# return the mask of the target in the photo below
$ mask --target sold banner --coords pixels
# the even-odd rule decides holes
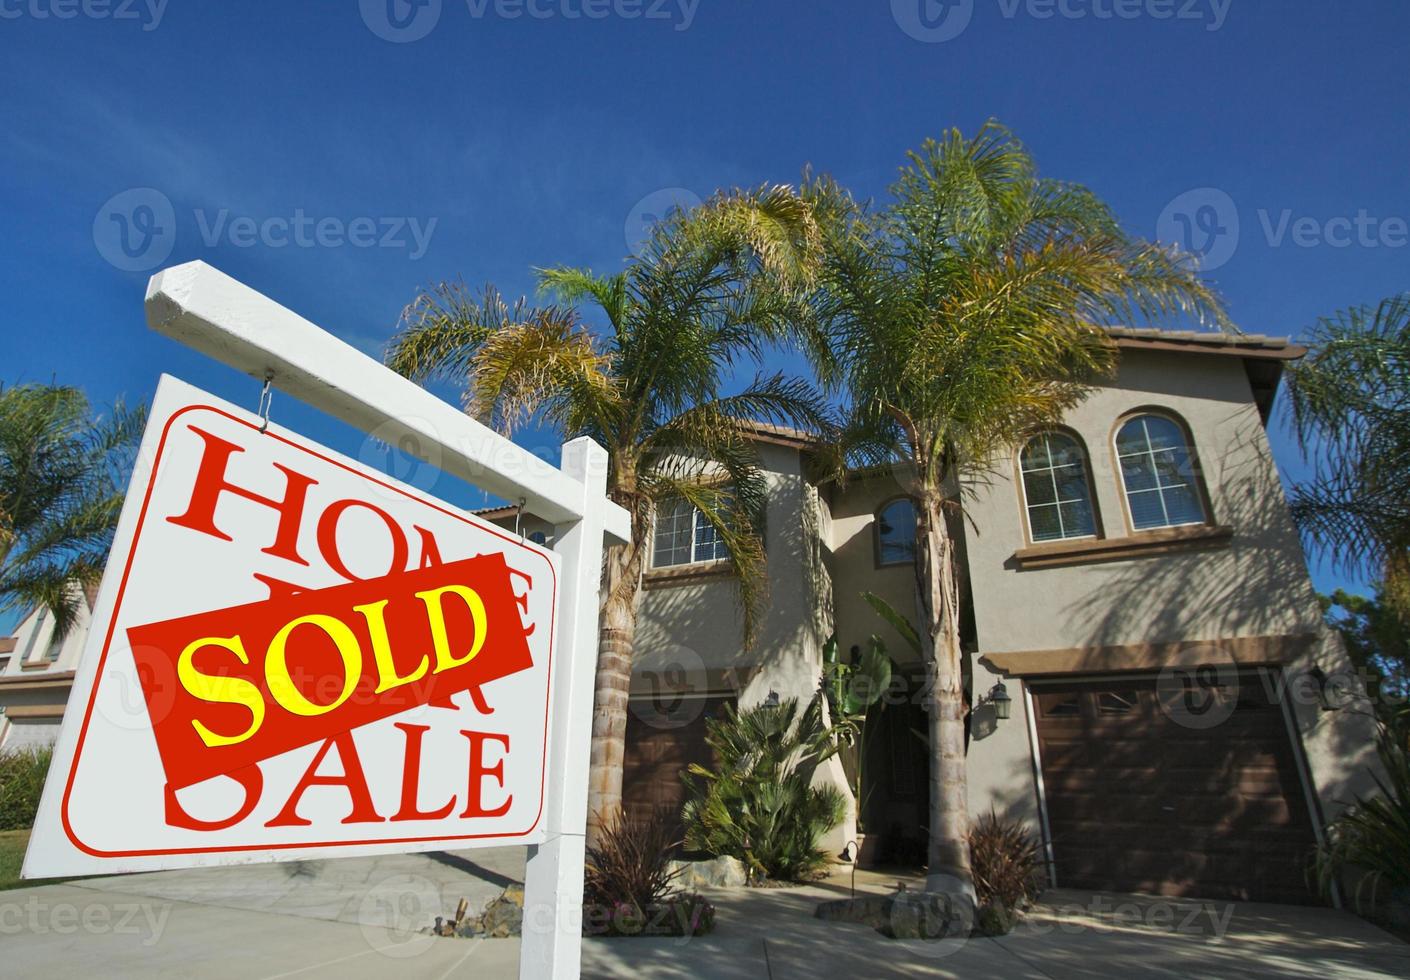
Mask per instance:
[[[554,554],[384,474],[331,452],[167,376],[158,389],[71,695],[26,863],[25,875],[59,875],[540,841],[558,570]]]

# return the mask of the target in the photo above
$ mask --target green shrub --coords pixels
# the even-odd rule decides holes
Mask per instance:
[[[1314,872],[1323,891],[1329,894],[1334,882],[1348,877],[1356,882],[1355,897],[1358,908],[1364,912],[1379,899],[1410,887],[1410,758],[1404,732],[1382,725],[1377,738],[1377,751],[1385,774],[1374,775],[1379,794],[1359,798],[1327,826],[1326,842],[1319,847],[1315,857]]]
[[[830,859],[818,846],[818,839],[841,820],[845,812],[844,796],[833,786],[813,787],[810,781],[817,764],[836,750],[822,719],[821,700],[815,697],[804,710],[794,698],[773,706],[761,705],[741,712],[729,706],[723,716],[708,721],[706,741],[717,759],[713,770],[694,764],[685,778],[689,797],[683,811],[687,847],[714,855],[726,855],[740,859],[752,879],[799,881],[818,876]]]
[[[0,830],[26,829],[33,826],[41,795],[52,757],[52,747],[22,749],[0,753]]]
[[[997,919],[1012,920],[1007,913],[1036,898],[1042,888],[1043,864],[1040,845],[1020,822],[1002,819],[992,811],[974,823],[969,836],[972,869],[977,897],[981,909],[993,908]]]

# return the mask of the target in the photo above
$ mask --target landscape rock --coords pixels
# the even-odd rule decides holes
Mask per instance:
[[[934,940],[968,936],[972,927],[971,916],[966,916],[950,895],[936,892],[912,892],[903,890],[889,895],[872,895],[821,903],[815,910],[815,917],[827,921],[850,922],[867,925],[889,938]]]
[[[746,885],[747,879],[744,866],[738,859],[726,855],[707,861],[672,861],[669,868],[673,871],[679,869],[683,873],[673,882],[674,886],[690,891],[703,887],[742,887]]]

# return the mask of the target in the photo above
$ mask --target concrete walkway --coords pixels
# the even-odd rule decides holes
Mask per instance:
[[[436,939],[418,932],[464,897],[476,908],[522,877],[523,851],[506,849],[133,875],[0,892],[0,973],[7,977],[201,977],[231,978],[516,977],[518,941]],[[977,977],[1046,978],[1327,977],[1374,978],[1410,976],[1410,947],[1350,915],[1329,910],[1246,904],[1209,904],[1055,891],[1009,937],[934,943],[889,941],[863,926],[827,924],[811,918],[817,902],[847,895],[847,876],[803,888],[713,890],[707,895],[719,908],[716,933],[707,938],[589,940],[584,949],[584,975],[593,977],[814,979],[869,977]],[[892,891],[895,876],[859,873],[858,891]]]

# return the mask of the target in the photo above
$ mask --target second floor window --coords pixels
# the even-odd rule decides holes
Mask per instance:
[[[1024,497],[1031,541],[1035,543],[1096,536],[1096,525],[1085,453],[1076,439],[1062,432],[1044,432],[1032,438],[1025,447],[1020,458]]]
[[[903,497],[889,502],[879,510],[876,520],[876,561],[879,566],[910,564],[914,562],[915,552],[916,518],[914,505],[911,499]]]
[[[1116,436],[1116,445],[1132,528],[1142,530],[1205,523],[1206,513],[1196,477],[1192,451],[1182,427],[1172,419],[1159,415],[1146,414],[1133,417],[1122,425]]]
[[[661,568],[728,559],[728,552],[717,530],[708,522],[700,511],[686,500],[676,499],[658,505],[655,519],[652,566]]]

